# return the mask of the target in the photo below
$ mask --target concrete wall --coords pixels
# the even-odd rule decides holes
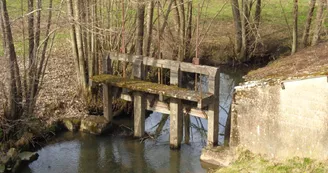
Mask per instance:
[[[284,90],[280,84],[271,86],[263,83],[249,83],[236,88],[232,108],[232,116],[231,137],[230,146],[241,146],[254,152],[264,154],[275,159],[282,159],[294,157],[294,156],[307,157],[318,159],[328,159],[328,87],[327,76],[307,79],[291,81],[284,81]]]

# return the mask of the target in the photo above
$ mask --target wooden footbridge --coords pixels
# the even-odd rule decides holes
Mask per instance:
[[[183,135],[183,119],[190,118],[190,115],[208,119],[208,134],[207,145],[218,145],[219,105],[219,93],[220,73],[219,68],[169,60],[155,59],[155,58],[115,53],[111,53],[103,59],[103,74],[92,77],[92,81],[103,85],[103,93],[104,115],[107,120],[111,121],[113,115],[112,108],[112,102],[114,98],[120,98],[125,100],[134,102],[134,137],[141,137],[144,135],[145,125],[145,111],[148,110],[170,115],[170,144],[171,148],[179,148],[181,144]],[[190,90],[181,87],[182,76],[183,72],[198,74],[208,77],[208,84],[205,92]],[[150,66],[170,70],[170,85],[161,84],[145,81],[146,66]],[[132,64],[132,71],[133,77],[129,78],[125,78],[113,75],[112,64],[115,60]],[[185,139],[189,140],[189,128],[185,128]],[[129,91],[127,92],[122,92],[122,89]],[[189,121],[185,121],[187,124]]]

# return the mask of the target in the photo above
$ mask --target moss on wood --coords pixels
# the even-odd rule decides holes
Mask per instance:
[[[212,96],[214,94],[208,93],[201,93],[182,88],[176,86],[172,86],[149,82],[137,79],[122,78],[122,77],[111,75],[106,74],[103,74],[92,77],[93,82],[100,83],[104,83],[109,84],[113,86],[130,89],[131,90],[149,93],[154,94],[161,94],[165,96],[170,97],[186,100],[195,101],[197,102],[201,100]]]

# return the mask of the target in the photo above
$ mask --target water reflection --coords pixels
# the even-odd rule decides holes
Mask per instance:
[[[202,167],[199,158],[202,147],[206,145],[207,120],[193,117],[191,117],[191,129],[190,144],[183,144],[180,151],[170,150],[169,145],[169,117],[158,113],[153,113],[150,117],[146,119],[146,131],[153,134],[159,131],[162,133],[155,139],[148,139],[142,143],[138,140],[109,135],[105,136],[96,136],[85,134],[80,134],[66,133],[59,137],[64,142],[59,142],[55,144],[47,146],[38,152],[40,156],[38,160],[30,164],[23,172],[26,173],[34,172],[39,173],[47,172],[52,173],[103,173],[107,172],[116,173],[124,172],[133,173],[142,173],[146,172],[153,173],[181,172],[200,173],[207,172],[207,167]],[[220,93],[220,132],[219,141],[222,145],[224,137],[225,126],[229,111],[232,98],[232,93],[235,82],[235,78],[225,74],[221,74]],[[206,82],[205,78],[200,80]]]

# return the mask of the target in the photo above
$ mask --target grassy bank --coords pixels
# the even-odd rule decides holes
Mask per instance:
[[[307,158],[300,158],[296,157],[282,162],[274,162],[270,161],[259,155],[252,154],[250,151],[244,151],[240,153],[238,158],[231,166],[214,171],[216,173],[246,173],[250,172],[273,173],[291,173],[289,172],[298,173],[312,172],[315,173],[324,173],[328,171],[328,167],[327,163],[317,161]]]

